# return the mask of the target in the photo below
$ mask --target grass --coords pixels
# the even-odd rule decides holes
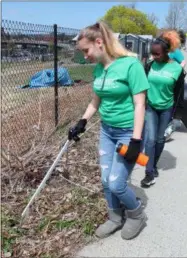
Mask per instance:
[[[79,65],[72,67],[68,67],[68,69],[70,76],[73,80],[83,80],[87,82],[89,82],[93,80],[93,71],[95,67],[94,65],[88,65],[84,64],[86,65]]]
[[[20,89],[16,89],[17,86],[23,85],[27,84],[30,78],[37,70],[39,71],[41,67],[38,67],[34,65],[26,66],[23,64],[18,63],[16,67],[16,63],[13,66],[3,70],[2,73],[2,108],[3,114],[6,113],[15,108],[21,107],[30,102],[37,101],[40,93],[42,94],[42,101],[45,99],[51,101],[54,99],[54,94],[52,88]],[[82,80],[86,82],[91,82],[93,79],[93,75],[94,65],[78,65],[72,66],[67,66],[70,76],[74,80]],[[10,74],[11,71],[19,72],[15,74]],[[58,91],[64,91],[61,86]]]
[[[1,221],[2,225],[2,251],[5,253],[12,253],[13,251],[13,247],[15,243],[17,238],[24,234],[24,230],[19,228],[18,225],[19,223],[17,219],[12,216],[13,215],[8,214],[7,210],[2,207]]]
[[[2,62],[1,65],[2,72],[6,71],[6,69],[10,69],[10,68],[14,70],[16,70],[21,67],[26,67],[30,68],[39,66],[43,67],[47,66],[45,67],[51,66],[51,67],[53,66],[53,62],[44,62],[44,63],[40,61],[30,60],[32,61],[25,61],[9,62]]]
[[[50,219],[49,219],[45,217],[43,218],[42,218],[37,228],[38,233],[40,231],[41,231],[46,228],[49,223],[50,223]]]
[[[32,75],[34,75],[37,71],[48,68],[47,67],[43,67],[38,64],[39,65],[33,65],[29,64],[25,65],[19,63],[12,65],[11,64],[7,65],[6,69],[2,69],[2,88],[6,89],[6,90],[11,96],[10,91],[15,91],[16,86],[18,86],[23,85],[28,83]],[[95,66],[93,65],[80,65],[68,66],[69,65],[65,66],[67,68],[71,78],[74,80],[83,80],[87,82],[89,82],[93,80],[93,71]],[[16,72],[12,75],[11,72]],[[52,65],[50,68],[53,69]]]
[[[32,72],[27,72],[26,69],[30,69],[29,70],[33,68],[33,75],[35,72],[35,70],[52,69],[53,69],[53,62],[49,62],[43,63],[39,61],[31,61],[27,62],[20,62],[14,63],[16,62],[10,63],[12,62],[3,63],[1,64],[2,74],[10,70],[16,72],[26,71],[24,73],[19,76],[16,75],[16,79],[20,81],[18,82],[17,80],[17,85],[22,85],[24,80],[29,80],[29,79],[32,74]],[[63,66],[67,68],[72,79],[75,80],[80,80],[80,79],[88,82],[92,80],[93,78],[93,72],[95,65],[89,64],[79,65],[81,64],[74,64],[74,66],[72,66],[64,64]]]
[[[47,254],[43,254],[42,253],[41,258],[55,258],[52,256]]]
[[[77,225],[77,221],[75,220],[68,220],[70,221],[66,220],[60,220],[55,223],[55,227],[58,231],[62,231],[61,230],[66,228],[67,229],[73,228],[73,227]]]
[[[83,222],[82,229],[83,227],[83,232],[85,235],[92,236],[94,234],[95,230],[94,222],[91,220],[89,221],[87,221]]]

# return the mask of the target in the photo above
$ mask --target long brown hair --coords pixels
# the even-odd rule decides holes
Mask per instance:
[[[113,32],[108,26],[107,24],[102,21],[101,21],[82,29],[78,37],[77,41],[79,41],[83,38],[87,38],[89,41],[93,41],[94,42],[97,38],[101,38],[103,40],[106,51],[106,52],[110,57],[115,58],[121,57],[124,56],[134,56],[134,54],[123,47],[123,46],[115,36]]]

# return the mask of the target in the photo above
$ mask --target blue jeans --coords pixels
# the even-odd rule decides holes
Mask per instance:
[[[134,193],[131,188],[127,185],[127,181],[128,177],[132,170],[135,164],[130,164],[120,155],[116,152],[116,148],[119,142],[128,145],[133,133],[133,129],[131,128],[121,129],[123,128],[115,128],[107,125],[102,122],[101,125],[100,135],[99,152],[101,171],[101,177],[102,183],[104,190],[105,197],[107,201],[109,209],[120,209],[120,203],[123,203],[127,209],[131,210],[135,209],[139,206],[139,202],[138,202]]]
[[[164,138],[165,131],[171,119],[173,108],[172,106],[171,108],[164,110],[156,110],[151,107],[152,106],[147,106],[146,112],[145,131],[144,130],[145,134],[144,136],[145,140],[145,154],[149,155],[149,160],[146,167],[146,173],[154,174],[154,170],[156,167],[158,161],[164,148],[165,142],[165,136]]]

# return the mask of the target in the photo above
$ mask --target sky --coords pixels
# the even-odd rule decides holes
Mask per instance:
[[[30,2],[21,2],[14,1],[10,2],[2,2],[2,19],[5,19],[14,21],[27,22],[35,24],[50,25],[56,24],[61,27],[80,29],[84,27],[94,23],[105,15],[106,11],[110,9],[113,6],[121,4],[129,4],[129,2]],[[158,27],[163,27],[164,25],[165,18],[168,12],[169,2],[136,2],[136,9],[148,14],[153,12],[159,19]]]

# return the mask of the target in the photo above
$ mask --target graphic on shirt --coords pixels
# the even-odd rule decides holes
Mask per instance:
[[[96,78],[94,82],[94,87],[98,89],[100,89],[103,83],[104,83],[104,84],[105,89],[114,88],[112,89],[116,88],[120,88],[119,87],[118,83],[117,85],[115,79],[107,78],[101,78],[103,79],[99,78]]]
[[[149,88],[149,85],[142,65],[138,59],[134,57],[121,57],[112,62],[110,66],[105,70],[102,64],[98,64],[95,69],[94,74],[95,79],[93,85],[93,90],[100,99],[101,100],[99,108],[99,112],[101,117],[101,121],[108,125],[115,127],[122,128],[132,128],[134,123],[134,110],[133,95],[137,94],[146,90]]]
[[[158,71],[154,70],[151,68],[150,70],[150,74],[153,74],[151,75],[162,77],[169,78],[173,79],[174,77],[174,72],[171,72],[163,70]]]
[[[153,62],[152,66],[148,75],[148,80],[150,87],[150,88],[147,95],[148,99],[149,106],[150,105],[154,108],[160,110],[164,110],[169,108],[173,106],[174,102],[174,92],[175,84],[180,75],[182,69],[181,67],[176,61],[168,63],[163,63]]]

